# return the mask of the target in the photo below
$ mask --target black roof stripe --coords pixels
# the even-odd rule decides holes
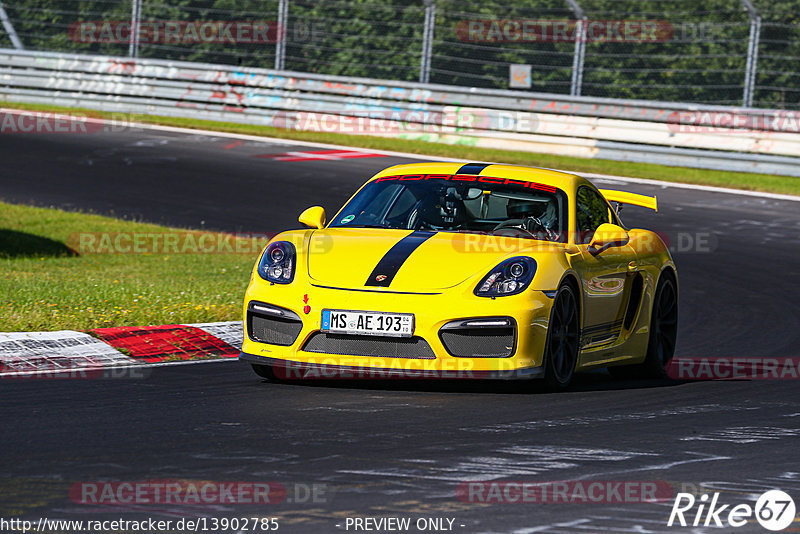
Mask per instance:
[[[478,175],[481,171],[491,164],[475,163],[469,163],[464,165],[458,170],[456,174]]]

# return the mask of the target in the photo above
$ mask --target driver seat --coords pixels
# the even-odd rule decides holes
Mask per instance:
[[[541,203],[526,200],[514,199],[509,199],[506,209],[507,215],[510,219],[518,219],[522,220],[531,215],[538,217],[541,213],[543,211]]]
[[[430,227],[439,229],[459,227],[465,223],[467,219],[467,211],[465,203],[452,192],[448,192],[444,197],[428,196],[422,199],[412,212],[410,216],[408,225],[409,229],[419,229],[423,223]]]

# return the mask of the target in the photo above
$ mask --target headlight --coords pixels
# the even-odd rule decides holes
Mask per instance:
[[[292,282],[295,269],[295,261],[296,255],[294,246],[291,242],[282,241],[271,243],[264,252],[259,262],[258,271],[259,275],[264,279],[270,282],[282,284],[287,284]]]
[[[482,297],[492,297],[505,296],[517,294],[525,290],[533,279],[536,269],[536,262],[530,257],[515,257],[504,261],[487,274],[475,288],[474,295]]]

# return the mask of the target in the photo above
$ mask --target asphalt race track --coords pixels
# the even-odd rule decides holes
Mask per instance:
[[[245,517],[255,515],[280,518],[280,532],[345,532],[347,517],[453,518],[452,531],[467,533],[510,532],[766,532],[755,520],[738,529],[666,527],[672,503],[490,504],[462,501],[455,495],[459,483],[477,481],[665,481],[678,491],[720,492],[721,504],[753,503],[759,494],[774,487],[788,492],[800,504],[800,383],[796,380],[689,382],[617,381],[602,372],[580,375],[569,392],[551,395],[524,384],[503,383],[319,381],[309,384],[271,384],[258,379],[246,365],[234,361],[153,368],[146,375],[109,380],[4,380],[0,387],[1,427],[0,516],[54,519]],[[3,135],[0,139],[0,198],[6,201],[87,210],[167,224],[234,231],[264,232],[299,226],[295,218],[306,207],[319,204],[332,214],[367,177],[383,167],[410,160],[388,157],[331,160],[283,161],[258,156],[320,149],[209,136],[142,130],[99,135]],[[627,226],[645,226],[668,234],[678,267],[681,293],[678,356],[800,356],[800,203],[705,191],[603,181],[600,186],[659,194],[658,214],[628,206],[622,214]],[[149,480],[276,481],[291,489],[287,501],[268,505],[81,505],[68,498],[69,487],[80,481],[132,481]],[[319,484],[316,500],[302,490]]]

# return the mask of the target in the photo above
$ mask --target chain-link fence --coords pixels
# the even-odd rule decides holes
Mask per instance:
[[[796,0],[608,0],[516,0],[512,1],[436,0],[159,0],[0,0],[0,47],[107,54],[265,67],[291,71],[503,89],[514,88],[543,92],[617,98],[800,109],[800,25],[800,3]]]

